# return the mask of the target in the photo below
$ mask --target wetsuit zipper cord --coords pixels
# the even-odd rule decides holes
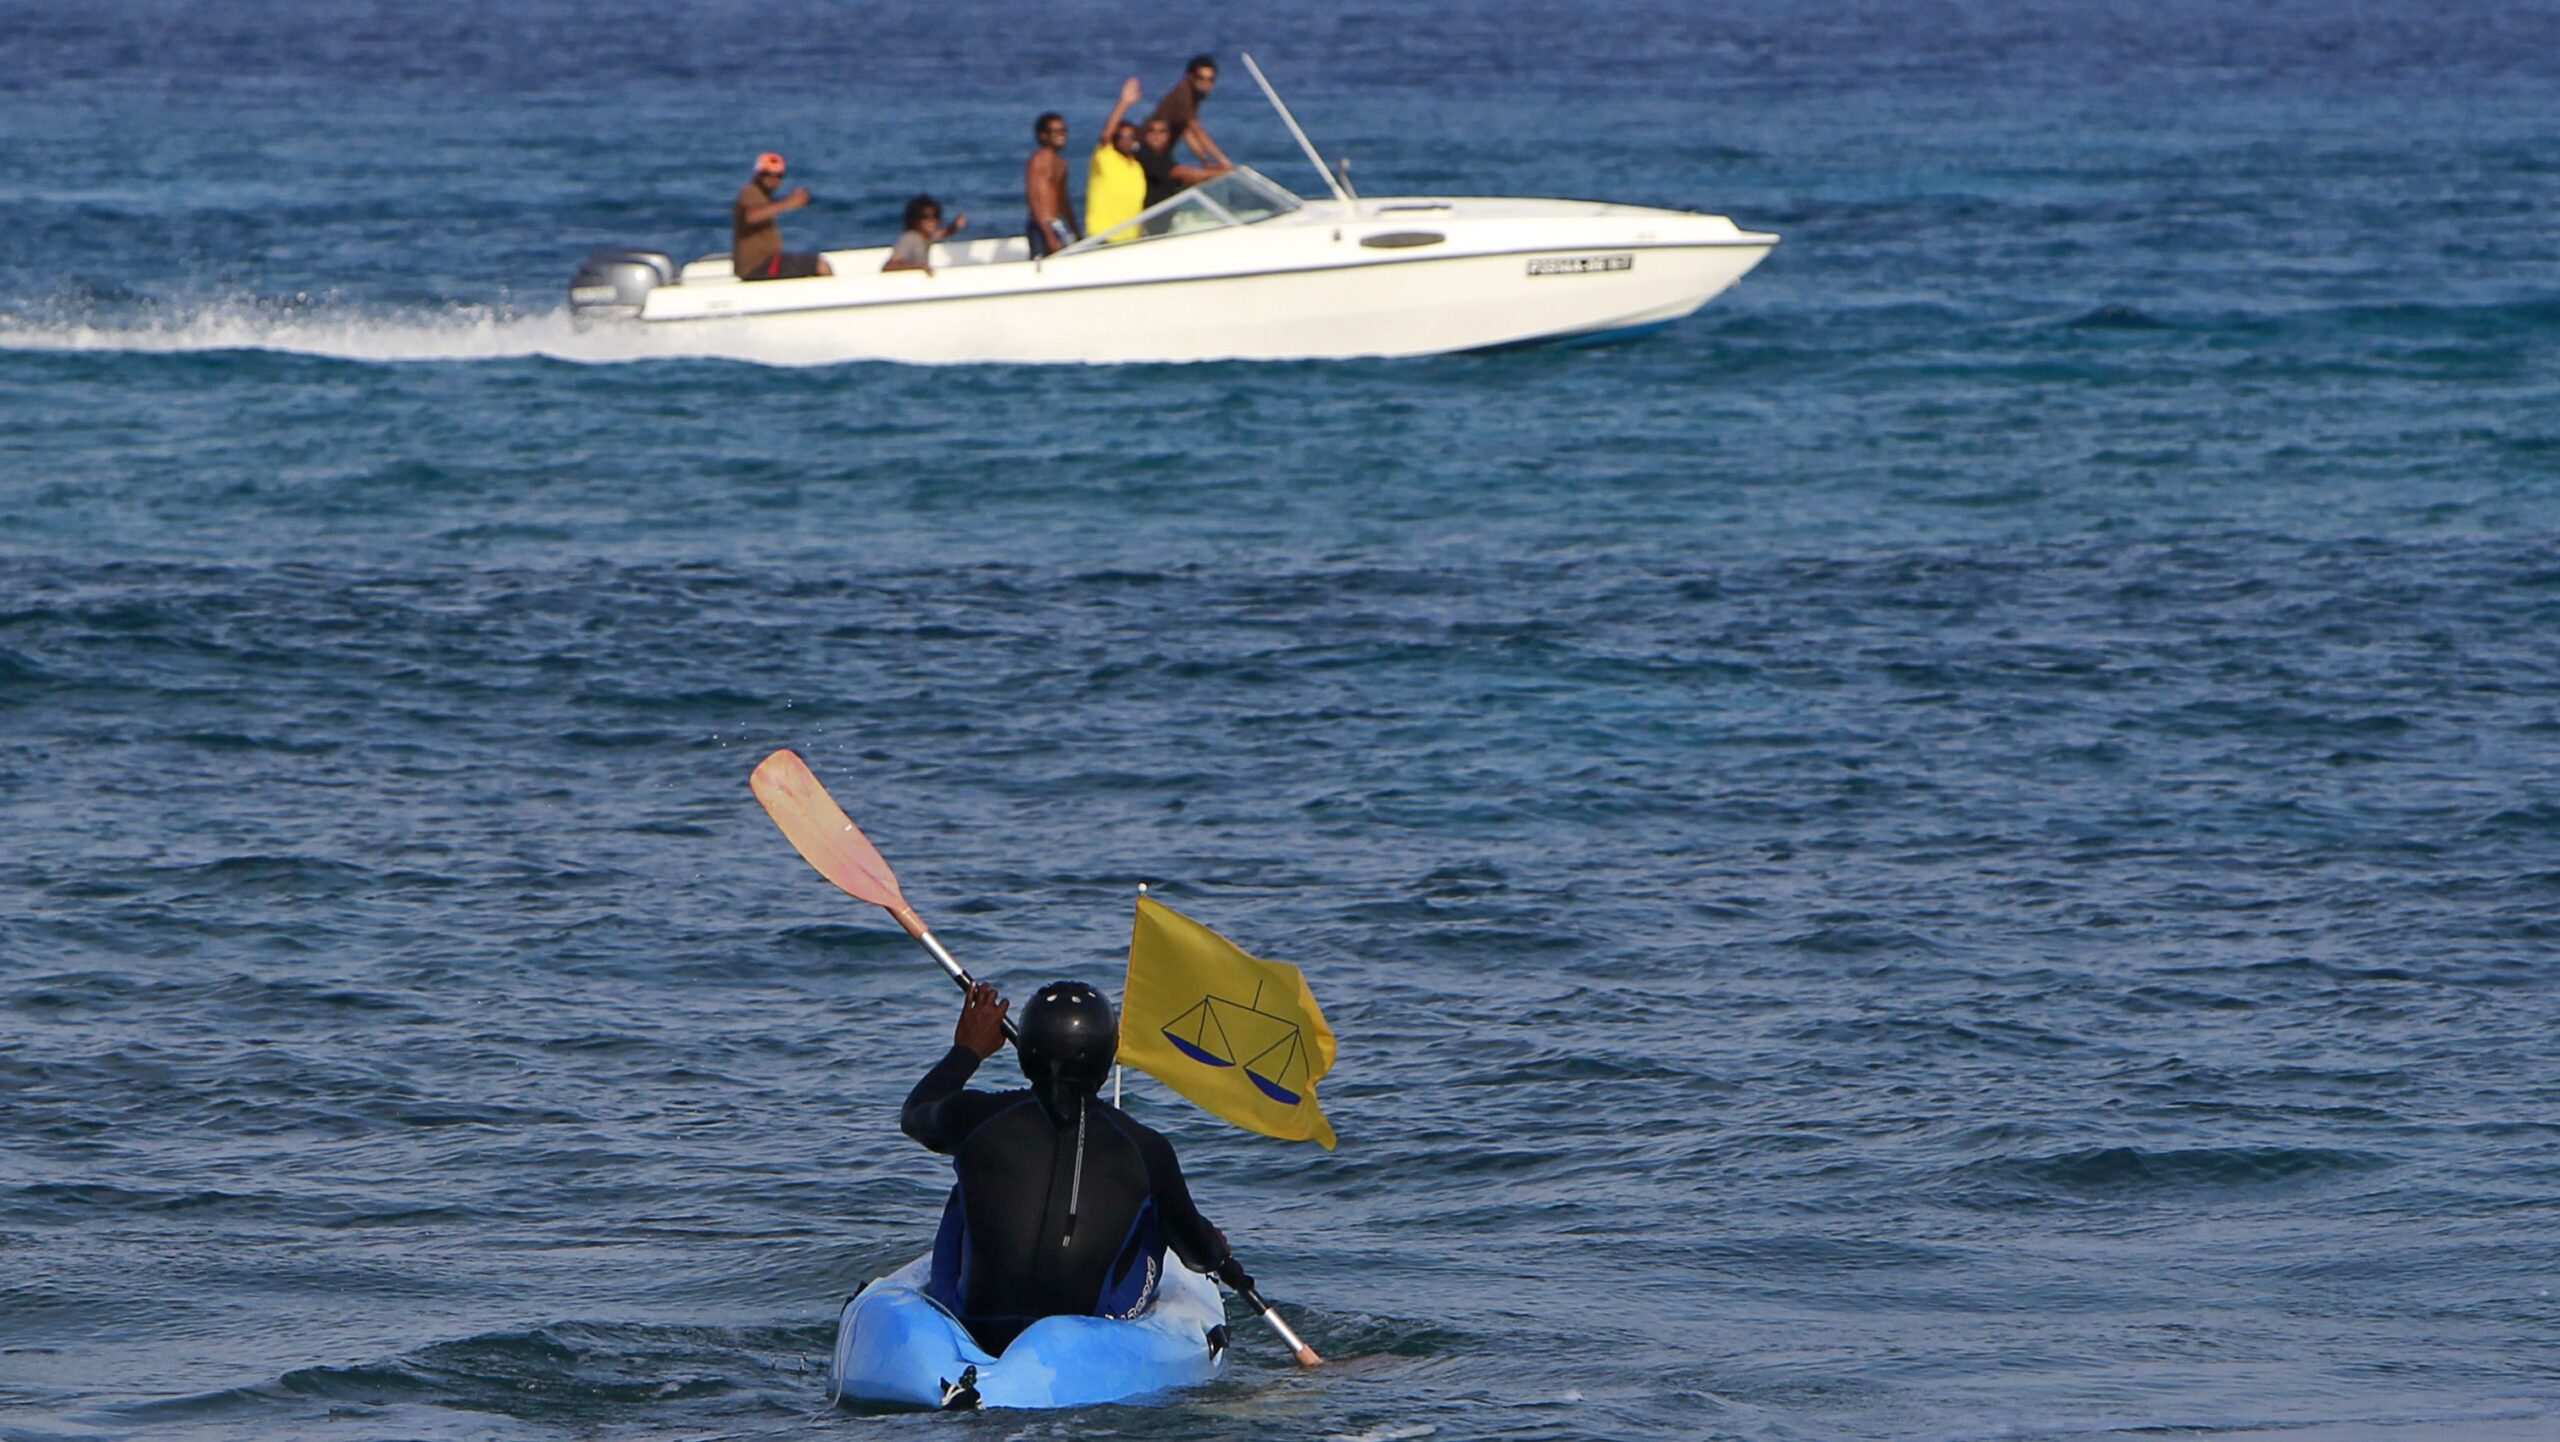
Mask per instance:
[[[1081,1175],[1086,1143],[1086,1119],[1089,1113],[1090,1099],[1080,1100],[1076,1148],[1071,1181],[1070,1205],[1061,1244],[1062,1248],[1070,1244],[1075,1232],[1080,1201]]]

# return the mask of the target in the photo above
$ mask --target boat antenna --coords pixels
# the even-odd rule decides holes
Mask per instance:
[[[1356,201],[1318,152],[1249,52],[1240,52],[1243,62],[1294,138],[1349,215],[1357,216]]]

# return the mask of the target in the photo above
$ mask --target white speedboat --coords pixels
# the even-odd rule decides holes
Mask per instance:
[[[579,320],[635,325],[650,333],[653,353],[778,354],[797,361],[1010,362],[1144,362],[1404,356],[1620,339],[1692,314],[1754,267],[1779,240],[1718,215],[1576,200],[1496,197],[1359,197],[1316,154],[1274,93],[1270,99],[1326,178],[1331,197],[1306,200],[1244,166],[1162,202],[1113,231],[1035,260],[1023,236],[954,240],[933,247],[932,270],[882,271],[889,247],[826,251],[833,276],[739,282],[725,253],[677,267],[663,252],[601,251],[590,257],[571,286],[572,312]]]

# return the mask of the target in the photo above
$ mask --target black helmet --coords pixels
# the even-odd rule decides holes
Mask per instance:
[[[1017,1050],[1024,1073],[1053,1112],[1062,1115],[1075,1104],[1097,1092],[1108,1077],[1117,1053],[1117,1022],[1112,1006],[1100,992],[1085,983],[1064,981],[1042,986],[1017,1017]]]

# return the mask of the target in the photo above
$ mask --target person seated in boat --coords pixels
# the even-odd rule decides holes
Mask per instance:
[[[959,213],[947,227],[942,224],[940,203],[929,195],[917,195],[907,202],[903,215],[903,231],[882,267],[882,271],[921,270],[929,277],[935,273],[929,257],[932,246],[966,228],[967,213]]]
[[[1110,233],[1145,207],[1146,174],[1134,155],[1138,147],[1138,127],[1125,121],[1126,112],[1141,98],[1140,82],[1133,77],[1125,80],[1116,104],[1105,123],[1089,163],[1084,227],[1086,235],[1107,237],[1112,244],[1135,237],[1133,233],[1115,236]]]
[[[1150,209],[1190,187],[1230,172],[1230,165],[1195,166],[1177,163],[1174,150],[1175,136],[1169,121],[1153,116],[1141,126],[1138,146],[1133,155],[1147,179],[1143,207]],[[1148,223],[1148,234],[1161,233],[1169,218],[1160,217]]]
[[[1247,1294],[1253,1286],[1220,1233],[1196,1208],[1170,1143],[1097,1096],[1116,1058],[1117,1019],[1107,998],[1081,982],[1058,982],[1042,987],[1022,1010],[1016,1044],[1028,1088],[993,1093],[963,1089],[980,1064],[1003,1046],[1007,1003],[990,984],[978,983],[963,1004],[951,1049],[908,1095],[900,1118],[904,1134],[953,1160],[956,1178],[935,1245],[927,1293],[953,1313],[988,1352],[997,1354],[1035,1320],[1052,1315],[1131,1316],[1150,1306],[1167,1247],[1188,1266]]]
[[[778,221],[780,215],[806,207],[812,199],[805,187],[775,198],[787,168],[784,156],[774,152],[759,154],[751,181],[740,190],[733,206],[733,268],[738,278],[746,281],[833,275],[831,265],[822,255],[785,252]]]
[[[1159,101],[1152,118],[1166,120],[1173,139],[1187,146],[1195,157],[1206,164],[1221,168],[1232,168],[1232,164],[1201,123],[1198,114],[1215,86],[1219,69],[1213,56],[1201,53],[1188,61],[1183,79]]]
[[[1030,255],[1036,259],[1065,248],[1081,238],[1074,229],[1075,220],[1068,197],[1066,164],[1062,156],[1068,139],[1068,127],[1062,114],[1046,111],[1035,120],[1036,149],[1026,165],[1025,182],[1029,218],[1026,230],[1030,243]]]

